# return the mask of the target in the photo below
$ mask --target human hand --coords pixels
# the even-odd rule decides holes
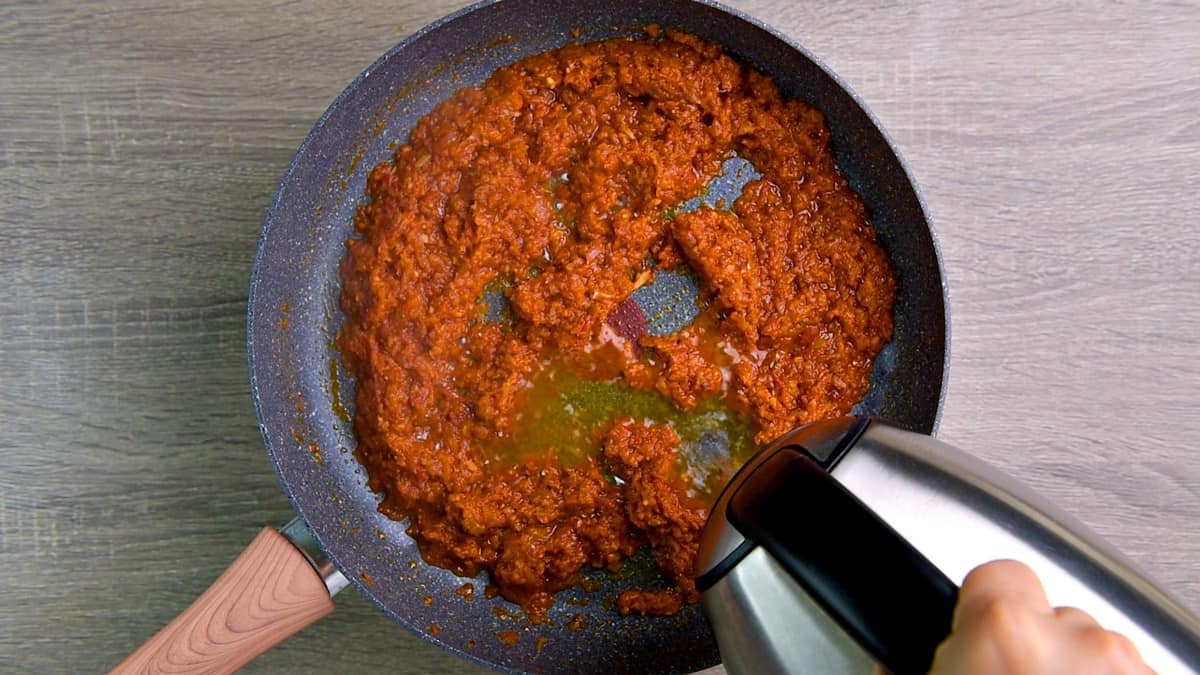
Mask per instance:
[[[961,588],[950,635],[937,649],[930,675],[1118,675],[1152,675],[1153,671],[1145,664],[1133,643],[1123,636],[1104,629],[1088,614],[1076,608],[1065,607],[1051,608],[1041,584],[1030,568],[1016,561],[1004,560],[983,564],[968,575]]]

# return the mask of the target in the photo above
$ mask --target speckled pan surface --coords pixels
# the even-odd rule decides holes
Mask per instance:
[[[513,606],[482,598],[485,579],[465,580],[423,563],[402,525],[376,513],[377,497],[365,488],[365,473],[354,459],[350,425],[354,384],[346,379],[331,344],[340,323],[337,267],[369,169],[387,158],[415,121],[457,88],[481,83],[497,66],[571,42],[641,34],[638,27],[650,23],[683,30],[723,45],[733,57],[774,77],[785,94],[820,107],[829,122],[839,166],[867,204],[899,279],[895,338],[876,362],[871,391],[856,411],[879,415],[916,431],[936,429],[948,359],[948,319],[938,250],[921,199],[903,164],[869,113],[833,76],[798,47],[753,20],[718,5],[687,0],[499,0],[470,7],[425,28],[378,59],[335,100],[298,151],[265,218],[251,280],[247,332],[252,392],[263,436],[285,492],[322,547],[354,585],[393,619],[451,651],[500,670],[544,672],[690,672],[718,662],[715,641],[697,605],[671,618],[619,618],[612,605],[619,589],[647,581],[646,572],[589,575],[595,583],[563,593],[551,614],[552,624],[528,627]],[[475,598],[468,601],[455,591],[470,581]],[[583,627],[571,631],[568,621],[581,614]],[[509,630],[518,638],[511,647],[500,639]]]

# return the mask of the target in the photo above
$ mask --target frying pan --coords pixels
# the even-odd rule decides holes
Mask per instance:
[[[948,322],[939,253],[922,200],[901,159],[870,113],[840,81],[804,50],[750,17],[706,0],[489,0],[447,16],[406,39],[365,70],[329,107],[297,152],[266,215],[251,278],[247,328],[251,388],[262,433],[280,482],[298,516],[336,570],[324,570],[333,591],[345,579],[395,621],[446,649],[494,669],[541,672],[688,672],[714,665],[719,659],[712,633],[698,605],[688,606],[672,618],[618,617],[612,602],[621,589],[653,581],[652,565],[628,564],[620,575],[584,571],[584,584],[561,593],[546,625],[526,626],[513,605],[483,597],[487,578],[468,580],[422,562],[404,526],[377,513],[378,496],[365,488],[366,474],[353,455],[353,388],[332,345],[341,321],[337,267],[369,169],[388,158],[416,121],[456,89],[481,83],[496,67],[570,42],[642,35],[645,24],[677,28],[722,45],[730,56],[773,77],[785,95],[809,102],[826,115],[839,168],[865,202],[898,278],[894,337],[876,360],[869,393],[854,412],[880,416],[910,430],[931,433],[936,429],[946,375]],[[326,588],[300,555],[273,531],[267,529],[198,602],[117,668],[126,671],[190,664],[200,669],[232,669],[332,609]],[[471,582],[473,601],[456,591]],[[567,626],[575,615],[582,615],[582,628]]]

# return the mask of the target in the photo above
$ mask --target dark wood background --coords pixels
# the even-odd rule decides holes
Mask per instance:
[[[250,263],[264,210],[291,155],[327,104],[358,72],[405,35],[460,5],[455,0],[370,2],[55,2],[6,2],[0,9],[0,671],[48,673],[104,671],[186,605],[265,524],[280,525],[291,517],[262,447],[248,393],[244,347],[244,314]],[[924,190],[944,252],[953,320],[951,377],[940,436],[1017,474],[1112,540],[1194,610],[1200,609],[1200,364],[1200,10],[1195,3],[879,3],[748,0],[732,3],[809,47],[859,93],[889,130]],[[464,672],[470,668],[402,630],[352,592],[339,597],[336,613],[253,663],[249,672]]]

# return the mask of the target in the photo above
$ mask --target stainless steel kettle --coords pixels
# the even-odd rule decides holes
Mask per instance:
[[[1106,627],[1128,636],[1158,675],[1200,672],[1200,622],[1148,581],[1095,534],[1006,475],[980,461],[926,435],[904,431],[873,419],[848,417],[816,423],[793,431],[764,448],[730,481],[715,504],[703,536],[697,561],[698,585],[727,670],[732,674],[813,673],[871,673],[876,662],[897,675],[928,672],[936,646],[949,634],[957,586],[973,567],[993,559],[1012,558],[1030,565],[1039,576],[1053,605],[1078,606]]]

